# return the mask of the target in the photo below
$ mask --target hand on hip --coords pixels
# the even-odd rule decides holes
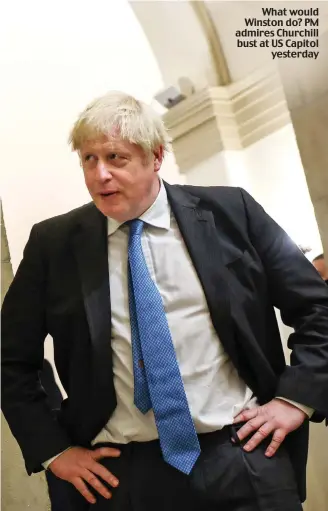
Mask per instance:
[[[87,487],[86,482],[105,498],[111,498],[111,494],[97,476],[113,487],[117,487],[119,482],[115,476],[102,465],[98,461],[103,458],[108,457],[116,457],[120,456],[120,451],[116,449],[105,447],[100,448],[95,450],[91,450],[80,447],[73,447],[66,451],[59,456],[49,465],[49,469],[59,478],[67,481],[74,485],[76,489],[80,492],[85,499],[92,504],[96,502],[95,498]]]
[[[244,446],[244,450],[251,451],[255,449],[262,441],[270,435],[272,435],[272,439],[265,453],[266,456],[271,457],[275,454],[287,435],[301,426],[308,415],[297,407],[285,401],[278,399],[274,399],[263,406],[244,411],[235,418],[234,423],[247,422],[238,430],[238,436],[241,441],[248,437],[254,433]]]

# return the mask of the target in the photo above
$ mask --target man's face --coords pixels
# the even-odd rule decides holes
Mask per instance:
[[[139,216],[148,209],[155,199],[159,190],[159,181],[157,173],[160,169],[163,157],[163,150],[161,146],[156,153],[147,158],[140,146],[132,144],[117,137],[103,136],[99,139],[85,142],[79,152],[87,188],[97,208],[104,214],[120,222],[124,222]]]

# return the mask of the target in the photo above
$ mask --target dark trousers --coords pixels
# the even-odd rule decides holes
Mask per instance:
[[[73,511],[74,507],[72,507],[70,500],[71,489],[65,481],[61,480],[54,476],[50,470],[46,470],[46,478],[48,489],[49,497],[51,504],[51,511]],[[83,507],[80,509],[84,509]]]
[[[121,484],[115,489],[109,488],[113,495],[112,499],[108,500],[96,495],[97,501],[95,505],[88,504],[73,486],[50,475],[55,481],[61,496],[66,495],[66,506],[55,507],[53,502],[52,511],[221,511],[301,511],[302,507],[298,495],[293,471],[288,454],[282,446],[274,457],[269,459],[264,456],[265,449],[269,441],[262,443],[253,453],[246,453],[238,443],[233,444],[231,440],[232,432],[229,426],[220,431],[199,436],[202,452],[190,475],[186,476],[163,461],[158,441],[143,443],[133,443],[118,446],[122,452],[120,458],[105,458],[101,463],[118,478]]]

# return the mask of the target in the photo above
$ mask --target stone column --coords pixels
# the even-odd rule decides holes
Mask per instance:
[[[296,138],[317,220],[325,253],[328,258],[328,30],[319,38],[319,47],[320,55],[318,60],[303,60],[302,63],[289,61],[279,67]]]

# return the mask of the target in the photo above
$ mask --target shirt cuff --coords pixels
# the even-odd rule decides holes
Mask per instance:
[[[308,415],[309,418],[311,418],[314,412],[314,409],[305,405],[299,403],[292,400],[287,399],[283,397],[277,396],[276,399],[279,399],[287,402],[293,405],[301,410]]]
[[[42,463],[42,466],[46,469],[48,469],[49,465],[57,458],[62,454],[68,450],[72,448],[72,446],[69,447],[63,451],[59,453],[53,457],[49,459]]]

